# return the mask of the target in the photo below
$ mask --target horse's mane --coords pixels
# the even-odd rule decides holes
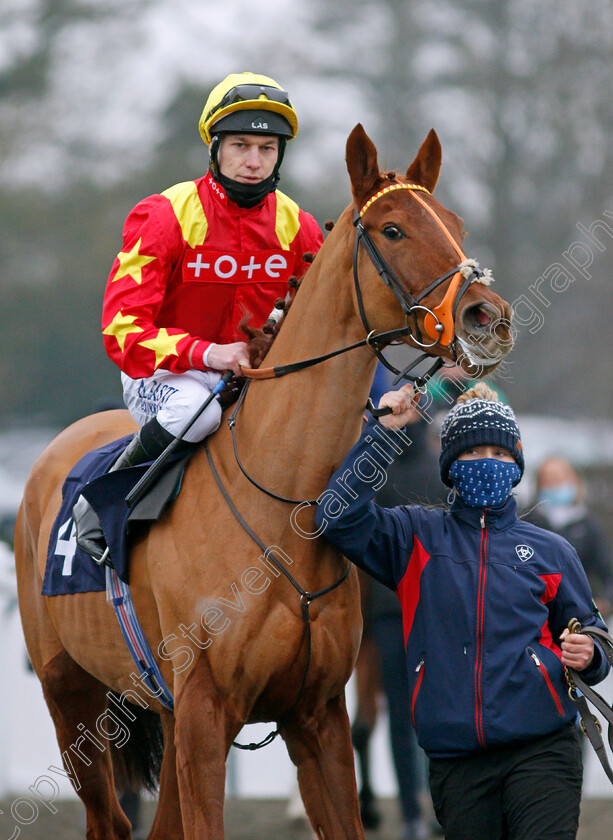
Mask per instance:
[[[259,328],[251,324],[252,314],[246,310],[238,325],[239,330],[247,337],[247,349],[251,368],[259,368],[267,355],[284,322],[288,312],[295,298],[296,294],[308,272],[309,268],[299,280],[295,275],[289,278],[288,284],[293,293],[289,299],[277,298],[274,305],[276,310],[280,310],[284,314],[277,320],[270,318]],[[306,252],[303,256],[303,261],[309,265],[313,262],[315,255],[311,252]],[[324,224],[327,231],[332,230],[334,221],[328,221]]]
[[[256,326],[251,323],[253,315],[245,309],[237,328],[247,337],[247,349],[250,367],[255,369],[261,366],[281,328],[297,292],[309,269],[299,280],[295,275],[289,278],[288,284],[293,293],[289,299],[277,298],[274,305],[275,309],[283,313],[279,320],[270,318],[261,326]],[[245,377],[234,377],[219,395],[218,399],[224,409],[235,402],[245,382]],[[306,252],[303,256],[303,261],[310,265],[314,259],[314,255],[310,252]],[[334,224],[331,220],[325,224],[326,230],[331,230]]]
[[[247,337],[247,350],[251,368],[259,368],[278,334],[293,300],[293,296],[287,303],[283,298],[276,298],[274,306],[276,310],[280,310],[283,314],[278,321],[270,318],[261,327],[257,327],[251,324],[252,313],[245,311],[238,325],[238,329]],[[297,292],[301,282],[293,275],[289,280],[289,287]]]

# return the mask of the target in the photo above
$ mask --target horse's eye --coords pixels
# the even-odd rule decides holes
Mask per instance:
[[[390,240],[392,241],[401,239],[405,237],[405,235],[399,228],[394,225],[387,225],[383,230],[384,235]]]

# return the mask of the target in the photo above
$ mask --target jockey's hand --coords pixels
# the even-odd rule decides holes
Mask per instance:
[[[244,341],[227,344],[212,344],[208,354],[208,367],[221,371],[231,369],[236,376],[241,374],[240,366],[249,367],[249,361],[247,349],[247,345]]]
[[[562,664],[570,667],[577,671],[581,671],[588,667],[592,661],[594,652],[594,644],[592,638],[584,634],[572,634],[566,627],[560,636],[561,640],[562,655],[561,660]]]
[[[379,423],[391,429],[395,428],[398,429],[403,428],[405,425],[415,423],[421,418],[416,408],[420,395],[418,391],[415,391],[412,385],[408,383],[398,390],[385,393],[381,398],[379,402],[378,408],[387,407],[392,408],[393,413],[379,417]]]

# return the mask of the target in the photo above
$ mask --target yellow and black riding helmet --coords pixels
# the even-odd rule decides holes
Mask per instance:
[[[286,142],[296,136],[298,128],[297,116],[286,91],[272,79],[266,76],[246,72],[229,75],[210,92],[199,122],[200,133],[205,143],[209,145],[211,174],[226,190],[229,197],[241,206],[248,207],[255,205],[276,188],[279,180],[279,171],[285,149]],[[279,155],[274,171],[266,181],[256,185],[241,184],[225,177],[219,171],[217,156],[221,135],[227,133],[271,135],[279,137]]]

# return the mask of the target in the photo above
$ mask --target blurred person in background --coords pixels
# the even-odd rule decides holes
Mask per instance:
[[[536,473],[536,498],[534,507],[525,515],[528,521],[561,535],[574,547],[583,565],[599,611],[605,618],[613,612],[613,560],[610,544],[602,528],[588,510],[586,499],[587,495],[585,482],[568,460],[560,456],[551,456],[542,462]]]
[[[428,381],[426,385],[426,394],[429,399],[426,400],[426,406],[431,404],[434,411],[450,408],[456,401],[460,395],[480,381],[496,389],[500,401],[507,402],[505,393],[497,384],[495,385],[488,379],[476,380],[468,375],[460,365],[446,365],[432,377]]]

